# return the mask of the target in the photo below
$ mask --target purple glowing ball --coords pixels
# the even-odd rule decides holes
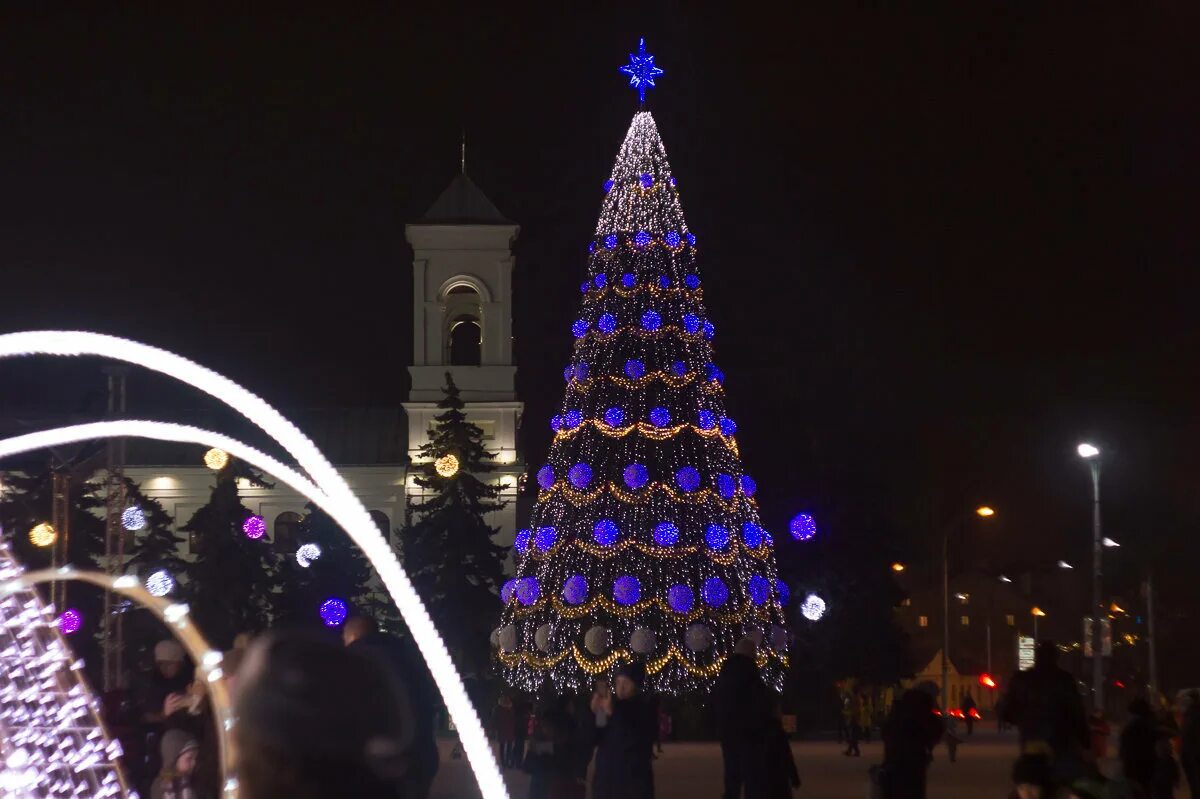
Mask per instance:
[[[242,530],[246,537],[253,540],[261,539],[265,535],[266,529],[266,524],[263,517],[256,515],[252,515],[244,520]]]
[[[582,603],[587,599],[588,593],[588,587],[586,579],[581,575],[574,575],[567,578],[564,582],[562,595],[565,601],[571,605],[578,605]]]
[[[68,608],[58,617],[57,624],[60,632],[65,635],[70,635],[76,633],[81,629],[83,622],[82,614],[74,608]]]
[[[348,604],[343,600],[336,597],[332,597],[325,600],[320,606],[319,611],[319,615],[326,627],[338,627],[344,623],[348,615]]]

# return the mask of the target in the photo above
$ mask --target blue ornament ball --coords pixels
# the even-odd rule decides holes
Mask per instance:
[[[702,597],[705,603],[712,607],[719,607],[725,604],[728,600],[729,596],[729,592],[723,580],[717,577],[707,578],[702,589]]]
[[[668,180],[669,185],[673,188],[677,186],[677,182],[673,175]]]
[[[591,282],[585,279],[580,286],[580,290],[582,294],[587,294],[591,287]]]
[[[736,422],[728,417],[722,416],[719,420],[719,425],[722,433],[726,436],[733,436],[737,430],[737,426]]]
[[[577,574],[569,577],[564,581],[562,594],[565,601],[570,605],[578,605],[586,601],[588,594],[588,585],[585,577]]]
[[[653,186],[654,182],[653,176],[649,173],[642,173],[639,178],[640,185],[644,189],[649,189]]]
[[[786,606],[790,597],[790,590],[784,581],[777,579],[774,581],[775,593],[781,606]]]
[[[753,549],[760,547],[764,539],[764,530],[760,525],[752,521],[743,523],[742,532],[743,541],[748,548]]]
[[[605,410],[604,417],[605,423],[610,427],[616,428],[622,426],[624,419],[624,413],[622,409],[618,407],[611,407]]]
[[[616,543],[619,537],[619,527],[616,522],[610,519],[601,519],[594,524],[593,535],[594,539],[599,546],[608,547]]]
[[[668,289],[671,284],[670,278],[666,274],[660,275],[657,279],[657,283],[660,289]]]
[[[573,365],[569,365],[564,368],[563,374],[564,380],[569,381],[573,378],[574,374],[574,369]]]
[[[624,273],[621,278],[622,286],[626,289],[632,289],[636,284],[636,276],[632,273]]]
[[[639,231],[635,234],[634,241],[635,245],[640,248],[644,248],[650,244],[652,240],[648,232],[644,231]]]
[[[597,326],[600,331],[607,335],[613,333],[616,328],[617,324],[615,316],[609,313],[605,313],[600,316],[597,322]]]
[[[681,243],[681,237],[677,231],[671,230],[666,233],[665,237],[665,241],[667,245],[673,248],[677,248]]]
[[[564,425],[564,421],[563,416],[559,415],[551,417],[550,423],[551,429],[556,432],[561,430]]]
[[[530,529],[523,529],[517,532],[514,541],[514,547],[519,553],[524,554],[528,551],[530,545],[532,534]]]
[[[708,525],[706,529],[705,539],[708,547],[713,550],[722,550],[728,547],[730,540],[730,534],[727,528],[721,525],[713,523]]]
[[[546,464],[538,470],[537,480],[540,487],[544,490],[550,489],[555,484],[555,475],[552,465]]]
[[[699,317],[694,314],[688,313],[683,316],[682,321],[685,332],[693,335],[700,331],[702,323]]]
[[[696,236],[690,232],[686,234],[686,239],[689,245],[695,246],[697,241]]]
[[[587,334],[590,324],[585,319],[577,319],[572,326],[572,332],[575,338],[582,338]]]
[[[716,416],[710,410],[701,410],[698,414],[698,426],[703,430],[710,430],[716,426]]]
[[[623,475],[624,482],[630,489],[635,490],[639,489],[645,486],[649,480],[649,472],[646,466],[638,463],[628,465],[624,470]]]
[[[695,290],[699,288],[701,284],[701,281],[697,274],[688,274],[684,280],[685,285],[688,289]]]
[[[807,541],[812,539],[817,533],[817,528],[814,517],[807,513],[798,513],[791,521],[789,525],[789,530],[793,538],[799,541]]]
[[[535,536],[535,544],[538,550],[544,553],[552,549],[557,540],[558,535],[556,528],[549,526],[539,527]]]
[[[507,605],[511,600],[515,592],[517,580],[514,578],[506,581],[503,585],[500,591],[500,598],[503,604]]]
[[[706,321],[703,326],[703,331],[705,338],[710,340],[714,337],[715,333],[715,327],[712,322]]]
[[[680,532],[677,526],[673,523],[669,521],[665,521],[658,524],[655,528],[653,533],[653,537],[656,544],[662,547],[670,547],[675,545],[678,541],[680,536]]]
[[[603,185],[603,189],[606,194],[610,192],[614,184],[613,180],[610,179],[605,181]]]
[[[540,586],[536,577],[530,576],[517,580],[516,595],[518,600],[521,604],[526,606],[534,604],[540,596]]]
[[[598,273],[593,279],[594,286],[598,289],[603,289],[607,284],[607,275],[604,273]]]
[[[573,371],[574,373],[574,378],[579,381],[583,381],[587,379],[590,373],[590,368],[588,363],[584,362],[576,364]]]
[[[676,482],[679,488],[686,493],[690,493],[696,491],[700,485],[700,476],[698,471],[694,467],[686,466],[677,471],[676,476]]]
[[[611,250],[616,248],[619,242],[619,238],[616,233],[606,235],[604,242],[606,248]]]
[[[724,377],[724,373],[712,363],[710,362],[705,364],[705,368],[707,379],[714,382],[723,383]]]
[[[631,575],[621,575],[614,580],[613,587],[613,599],[619,604],[626,606],[634,604],[640,599],[640,583],[637,578]]]
[[[588,246],[588,250],[589,254],[595,252],[596,248],[596,241],[591,241]]]
[[[688,370],[687,364],[683,361],[674,361],[671,366],[671,372],[676,377],[682,377],[686,375]]]
[[[736,493],[737,487],[737,481],[730,475],[722,473],[717,475],[716,480],[716,484],[719,495],[726,500],[732,499]]]
[[[319,611],[319,615],[326,627],[338,627],[344,623],[348,615],[348,604],[343,600],[336,597],[332,597],[325,600],[320,606]]]
[[[636,359],[628,359],[625,364],[625,374],[631,379],[636,380],[641,378],[645,373],[645,365],[643,361]]]
[[[668,588],[666,593],[668,606],[675,612],[681,614],[685,614],[690,612],[694,605],[694,593],[690,587],[682,584],[674,584]]]
[[[569,429],[573,429],[579,426],[583,421],[583,416],[581,411],[577,409],[570,409],[563,416],[564,426]]]
[[[750,497],[754,496],[757,490],[756,480],[747,475],[743,475],[740,480],[743,493]]]
[[[652,332],[658,330],[661,326],[662,322],[660,314],[656,311],[652,309],[646,311],[641,318],[641,324],[644,329]]]
[[[665,427],[669,425],[671,420],[670,412],[665,408],[660,406],[652,409],[649,414],[649,419],[652,424],[657,427]]]
[[[747,592],[752,603],[756,605],[760,606],[766,603],[769,597],[770,591],[770,583],[766,578],[760,575],[754,575],[750,577],[747,586]]]
[[[592,481],[592,469],[587,463],[579,462],[572,466],[568,473],[568,480],[575,488],[581,490],[587,487]]]

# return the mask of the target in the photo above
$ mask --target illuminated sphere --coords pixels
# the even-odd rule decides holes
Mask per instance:
[[[618,236],[615,234],[608,234],[605,238],[605,247],[608,249],[613,249],[617,247],[619,240]]]
[[[544,623],[535,630],[534,641],[536,648],[543,652],[548,651],[549,647],[550,626],[549,623]]]
[[[701,328],[702,323],[699,317],[694,314],[688,313],[683,316],[682,321],[684,329],[689,334],[697,334]]]
[[[540,487],[544,490],[550,489],[555,484],[555,475],[552,465],[546,464],[537,472],[537,480]]]
[[[699,288],[701,284],[700,278],[694,274],[690,274],[684,277],[685,286],[689,289],[694,290]]]
[[[509,624],[500,629],[497,637],[499,648],[503,651],[507,653],[514,651],[517,647],[517,631],[515,625]]]
[[[146,590],[153,596],[158,597],[162,597],[168,595],[174,588],[175,582],[168,571],[164,570],[157,570],[149,575],[145,581]]]
[[[791,521],[789,525],[789,529],[793,538],[799,541],[807,541],[812,539],[817,533],[817,529],[814,518],[810,514],[804,513],[798,513]]]
[[[57,537],[57,532],[51,524],[43,522],[36,525],[30,529],[29,535],[29,539],[32,544],[38,547],[47,547],[52,545],[55,541]]]
[[[591,483],[593,475],[591,467],[588,464],[580,462],[572,466],[568,473],[568,481],[577,489],[584,489]]]
[[[609,631],[602,626],[597,625],[592,627],[586,632],[584,640],[586,649],[592,654],[598,656],[603,655],[608,649],[610,644]]]
[[[705,537],[706,543],[709,548],[715,550],[722,550],[728,547],[730,540],[730,535],[728,529],[721,525],[713,523],[708,525],[706,530]]]
[[[265,521],[262,516],[253,515],[244,519],[242,530],[246,537],[253,540],[261,539],[265,535],[266,529]]]
[[[147,521],[144,513],[140,507],[136,506],[130,506],[123,511],[121,518],[122,525],[126,530],[135,531],[144,529],[147,525]]]
[[[714,381],[722,384],[724,379],[724,374],[720,369],[710,362],[705,365],[706,374],[709,381]]]
[[[671,230],[666,233],[665,237],[665,241],[668,246],[675,248],[681,244],[681,237],[677,231]]]
[[[671,372],[676,377],[682,377],[686,375],[688,371],[687,364],[683,361],[675,361],[671,366]]]
[[[685,633],[685,644],[689,650],[697,653],[706,651],[712,646],[713,640],[713,635],[711,630],[705,624],[696,623],[689,626]]]
[[[695,246],[697,240],[695,235],[690,232],[686,234],[686,239],[689,245]]]
[[[669,185],[673,188],[677,186],[677,181],[672,175],[668,180]]]
[[[650,655],[656,650],[656,637],[654,632],[648,628],[644,627],[639,627],[633,633],[630,638],[630,647],[636,654],[645,655]]]
[[[571,605],[578,605],[586,601],[588,594],[588,586],[586,578],[577,574],[567,578],[564,582],[562,595],[564,600]]]
[[[714,337],[715,333],[715,327],[712,322],[706,321],[703,326],[703,331],[705,338],[710,340]]]
[[[752,575],[747,584],[747,592],[752,603],[760,606],[764,604],[768,601],[770,592],[770,583],[766,578],[760,575]]]
[[[636,284],[636,276],[632,273],[624,273],[621,278],[622,286],[627,289],[633,288]]]
[[[702,591],[702,597],[705,603],[712,607],[719,607],[723,605],[728,601],[729,595],[729,591],[723,580],[717,577],[707,578],[704,584]]]
[[[616,522],[610,519],[601,519],[594,524],[593,534],[594,540],[601,546],[607,547],[613,545],[619,539],[619,527]]]
[[[733,436],[737,430],[737,424],[732,419],[723,416],[719,420],[719,426],[722,433],[726,436]]]
[[[552,430],[556,432],[561,430],[564,426],[564,418],[560,415],[556,415],[550,418],[550,426]]]
[[[680,535],[680,531],[676,525],[669,521],[665,521],[658,524],[655,528],[653,534],[654,541],[660,546],[665,547],[670,547],[677,543]]]
[[[58,618],[57,625],[61,633],[68,635],[74,634],[81,629],[83,622],[82,614],[78,610],[71,608],[67,608]]]
[[[598,329],[605,334],[609,334],[613,333],[617,325],[616,318],[612,314],[606,313],[599,317],[597,324]]]
[[[564,368],[563,374],[564,380],[569,382],[573,377],[574,373],[574,369],[572,365],[569,365]]]
[[[603,185],[603,189],[606,194],[610,192],[614,184],[613,180],[610,179],[605,181]]]
[[[438,475],[444,478],[452,478],[458,473],[460,464],[457,456],[451,453],[448,453],[435,460],[434,465],[435,470]]]
[[[500,593],[500,598],[503,604],[507,605],[511,600],[515,592],[517,581],[514,577],[506,581],[501,588]]]
[[[607,275],[604,273],[599,273],[594,277],[593,282],[597,289],[603,289],[607,284]]]
[[[583,415],[581,411],[577,409],[570,409],[563,416],[564,425],[569,429],[574,429],[583,423]]]
[[[665,427],[669,425],[671,420],[670,412],[665,408],[660,406],[652,409],[649,414],[649,419],[652,424],[657,427]]]
[[[752,521],[748,521],[743,524],[742,529],[742,535],[743,541],[748,548],[753,549],[757,549],[762,543],[764,539],[764,530],[760,525]]]
[[[597,242],[593,241],[588,243],[588,253],[594,253],[596,249],[596,243]]]
[[[703,430],[710,430],[716,426],[716,417],[711,411],[705,410],[701,410],[698,414],[698,426]]]
[[[700,485],[700,475],[694,467],[686,466],[677,471],[676,476],[676,482],[679,488],[686,493],[690,493],[696,491]]]
[[[587,320],[583,319],[577,319],[572,325],[572,332],[575,338],[581,338],[586,335],[590,326]]]
[[[557,539],[557,529],[551,526],[539,527],[535,536],[535,544],[538,550],[544,553],[552,549]]]
[[[640,582],[634,577],[630,575],[621,575],[614,580],[613,587],[613,598],[619,604],[627,606],[634,604],[640,599]]]
[[[737,487],[737,482],[731,475],[722,473],[717,475],[716,480],[717,491],[721,497],[728,500],[733,498],[736,493]]]
[[[643,189],[650,189],[654,183],[654,177],[649,173],[642,173],[639,177],[639,183]]]
[[[756,492],[757,488],[756,482],[749,475],[743,475],[740,480],[743,493],[749,496],[754,496]]]
[[[635,235],[634,242],[637,247],[646,247],[651,243],[652,239],[648,232],[644,231],[638,231]]]
[[[628,465],[624,470],[623,475],[624,481],[629,488],[633,490],[639,489],[646,485],[649,480],[649,473],[648,468],[641,464],[636,463]]]
[[[590,290],[592,283],[586,280],[581,283],[580,288],[581,293],[586,294]],[[591,251],[591,249],[588,250]]]
[[[788,634],[786,629],[778,625],[773,625],[771,629],[770,641],[772,646],[776,652],[781,654],[786,651],[788,644]]]
[[[625,364],[625,373],[628,378],[635,380],[640,379],[645,373],[645,364],[641,360],[635,359],[628,359]]]
[[[668,605],[675,613],[685,614],[690,612],[694,605],[694,593],[690,587],[682,584],[676,584],[671,586],[667,589],[666,596]]]
[[[815,594],[809,594],[799,608],[802,616],[810,621],[818,621],[823,617],[826,611],[826,603],[822,598]]]
[[[652,309],[645,311],[641,318],[641,324],[644,329],[652,332],[658,330],[662,325],[661,315],[656,311]]]
[[[531,542],[532,534],[529,529],[521,529],[516,534],[514,540],[514,547],[519,553],[524,554],[527,552]]]
[[[665,289],[669,288],[671,283],[670,279],[667,275],[663,274],[657,278],[657,282],[660,288]]]
[[[212,448],[207,451],[203,458],[206,467],[214,471],[219,471],[227,465],[229,461],[229,454],[218,448]]]
[[[308,568],[317,560],[321,557],[322,551],[320,547],[315,543],[305,543],[298,547],[295,556],[297,564],[304,568]]]
[[[587,379],[590,372],[589,363],[581,361],[573,366],[573,373],[576,380],[583,381]]]
[[[319,615],[326,627],[338,627],[344,623],[348,614],[348,604],[343,600],[336,597],[332,597],[325,600],[321,605],[319,609]]]
[[[605,423],[609,426],[615,428],[621,426],[624,420],[624,413],[622,409],[618,407],[610,407],[605,411],[604,416]]]
[[[790,590],[785,582],[780,579],[776,579],[774,583],[775,590],[778,601],[782,606],[786,606],[790,598]]]
[[[534,604],[540,596],[540,586],[536,577],[530,576],[517,580],[516,595],[519,602],[526,606]]]

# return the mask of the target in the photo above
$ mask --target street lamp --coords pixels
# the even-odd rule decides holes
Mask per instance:
[[[986,518],[994,516],[996,512],[992,507],[984,505],[979,507],[975,510],[976,515],[980,517]]]
[[[1033,625],[1035,643],[1038,638],[1038,619],[1047,615],[1043,610],[1036,606],[1031,609],[1031,614],[1033,617]]]
[[[1064,560],[1060,559],[1056,564],[1058,568],[1066,570],[1073,570],[1074,568],[1072,565]]]
[[[896,573],[900,573],[905,572],[906,568],[905,564],[899,562],[895,562],[891,564],[891,570]]]
[[[1101,542],[1104,547],[1109,548],[1118,548],[1121,546],[1120,543],[1108,537],[1104,537]]]
[[[948,706],[949,697],[948,691],[949,649],[949,600],[948,557],[949,535],[950,527],[960,523],[964,520],[964,516],[957,516],[943,527],[943,545],[942,549],[943,559],[943,622],[941,699],[944,706]],[[974,514],[981,519],[992,519],[996,514],[995,508],[985,505],[981,505],[974,510]]]
[[[1104,695],[1101,629],[1101,620],[1104,614],[1104,608],[1101,595],[1103,538],[1101,530],[1100,481],[1101,458],[1099,448],[1090,443],[1084,442],[1077,446],[1077,454],[1088,463],[1092,479],[1093,497],[1093,569],[1092,614],[1093,618],[1090,631],[1093,657],[1093,710],[1104,710]]]
[[[1005,575],[1000,575],[999,578],[1000,581],[1006,583],[1013,583],[1012,579]]]

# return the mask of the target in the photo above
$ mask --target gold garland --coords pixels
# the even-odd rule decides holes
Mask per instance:
[[[594,299],[603,299],[607,294],[612,293],[624,298],[632,297],[639,293],[644,292],[654,295],[691,294],[699,300],[703,301],[703,288],[691,289],[674,285],[664,289],[655,282],[644,282],[635,284],[632,288],[626,288],[615,280],[608,283],[603,289],[589,289],[588,297]]]
[[[570,440],[586,427],[590,426],[609,438],[623,438],[636,431],[643,437],[657,441],[663,441],[674,437],[689,428],[702,438],[718,438],[734,456],[740,456],[735,437],[724,435],[717,426],[706,430],[694,425],[686,423],[660,428],[642,421],[622,427],[612,427],[597,419],[587,419],[574,428],[560,430],[555,435],[553,443]]]
[[[755,499],[747,496],[739,487],[731,500],[726,501],[710,489],[705,488],[689,493],[680,492],[668,484],[657,481],[651,482],[637,493],[625,491],[612,482],[605,483],[590,491],[582,491],[574,488],[565,481],[557,481],[551,487],[540,492],[537,501],[541,505],[557,492],[563,493],[568,501],[577,507],[592,503],[606,490],[619,500],[628,504],[642,505],[648,503],[654,491],[662,491],[675,501],[699,505],[705,504],[711,498],[726,509],[731,514],[736,512],[739,498],[754,509],[758,506]]]
[[[603,379],[615,384],[621,388],[630,391],[638,389],[655,380],[659,380],[671,388],[680,388],[690,383],[701,379],[699,372],[692,371],[682,377],[673,375],[661,370],[655,370],[644,374],[641,378],[633,379],[618,375],[605,375],[580,380],[571,378],[577,390],[584,392],[590,391],[596,381]],[[705,380],[700,383],[700,388],[711,393],[722,393],[724,389],[721,383],[715,380]]]
[[[557,666],[570,654],[579,667],[591,677],[608,671],[619,661],[632,661],[634,656],[628,649],[621,648],[613,650],[599,660],[591,660],[579,650],[578,645],[572,645],[571,649],[550,656],[542,657],[529,652],[508,654],[500,652],[498,657],[507,668],[514,668],[523,662],[536,669],[543,670]],[[711,679],[718,674],[726,659],[727,655],[721,655],[708,665],[698,666],[690,662],[677,645],[671,644],[663,655],[647,661],[645,670],[652,676],[667,667],[673,659],[692,676]],[[771,658],[775,658],[785,670],[789,664],[788,656],[760,646],[756,659],[760,668],[765,667]]]
[[[658,328],[652,331],[637,327],[626,326],[611,333],[604,333],[590,327],[585,335],[576,339],[581,342],[590,338],[608,338],[617,336],[624,332],[643,338],[657,338],[676,333],[683,339],[698,343],[705,339],[703,331],[694,334],[688,333],[679,326],[672,324],[663,324]]]

